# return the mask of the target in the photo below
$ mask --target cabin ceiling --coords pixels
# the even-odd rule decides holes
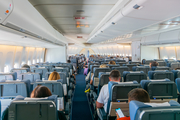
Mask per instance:
[[[29,0],[29,1],[42,15],[52,26],[62,34],[68,38],[69,38],[68,41],[69,43],[73,43],[77,41],[77,43],[86,43],[87,39],[88,39],[89,35],[93,30],[106,15],[112,8],[117,2],[119,0]],[[79,24],[88,24],[89,28],[84,27],[82,28],[77,28],[76,25]],[[83,20],[75,20],[75,17],[85,17],[85,19]],[[83,36],[83,38],[77,38],[77,36]],[[78,10],[82,10],[84,12],[77,12]]]
[[[154,34],[175,29],[179,29],[180,25],[180,19],[179,14],[180,16],[179,7],[180,1],[176,0],[172,1],[156,0],[148,0],[144,1],[143,8],[139,10],[134,10],[126,15],[127,10],[123,10],[127,8],[132,9],[137,3],[132,0],[28,0],[42,15],[51,25],[68,39],[68,43],[74,43],[83,45],[83,43],[96,44],[94,43],[100,44],[99,43],[111,40],[115,43],[126,43],[131,42],[134,40],[139,40],[143,37],[147,35]],[[76,24],[88,24],[90,28],[77,28]],[[120,17],[119,18],[115,25],[111,25],[111,20],[116,17]],[[75,20],[74,17],[84,17],[87,19],[81,20]],[[101,28],[102,28],[110,23],[110,25],[102,32]],[[84,12],[76,12],[81,9]],[[83,36],[83,38],[77,38],[77,36]],[[111,14],[108,13],[112,10]],[[106,21],[104,19],[107,17]]]

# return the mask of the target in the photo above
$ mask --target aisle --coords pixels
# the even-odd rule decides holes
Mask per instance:
[[[84,92],[86,83],[85,85],[85,76],[83,74],[83,68],[80,73],[81,74],[76,75],[76,86],[73,100],[72,113],[72,120],[92,120],[92,116],[91,115],[90,110],[87,99],[86,94]]]

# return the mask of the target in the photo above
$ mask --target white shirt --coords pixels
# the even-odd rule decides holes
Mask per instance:
[[[108,84],[107,84],[105,85],[101,88],[101,89],[100,93],[98,97],[97,102],[104,104],[104,109],[107,114],[107,105],[109,97]]]
[[[75,66],[73,66],[73,70],[76,71]]]

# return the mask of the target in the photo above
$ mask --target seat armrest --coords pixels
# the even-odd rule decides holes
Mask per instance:
[[[97,95],[94,91],[93,93],[93,96],[94,100],[97,100]]]
[[[65,115],[69,115],[70,111],[70,106],[69,102],[66,102],[65,108],[64,113],[65,111]]]
[[[97,108],[97,114],[100,120],[107,120],[107,114],[104,109],[103,107],[101,108]]]

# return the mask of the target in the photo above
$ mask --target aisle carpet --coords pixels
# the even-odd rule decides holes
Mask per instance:
[[[72,108],[72,120],[92,120],[92,118],[90,110],[87,99],[86,94],[84,92],[86,84],[85,81],[85,76],[83,74],[83,68],[77,76],[76,74],[76,86],[74,95],[73,99]]]

